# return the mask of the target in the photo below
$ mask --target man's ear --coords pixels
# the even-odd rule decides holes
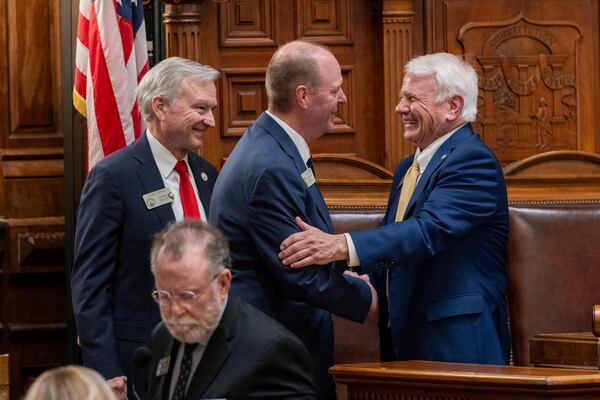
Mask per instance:
[[[449,121],[453,121],[460,117],[461,115],[464,104],[464,100],[462,96],[454,95],[449,101],[449,108],[447,114],[447,118]]]
[[[166,101],[161,97],[160,96],[156,96],[152,98],[151,103],[152,108],[153,112],[157,119],[162,121],[164,119],[165,115],[165,109],[168,105]]]
[[[302,84],[297,86],[296,87],[294,92],[296,101],[301,108],[305,109],[308,107],[308,103],[309,101],[308,96],[310,92],[310,90],[307,85],[303,85]]]
[[[228,293],[231,285],[232,275],[230,270],[229,269],[225,269],[219,276],[218,280],[219,288],[219,295],[222,301],[225,297]]]

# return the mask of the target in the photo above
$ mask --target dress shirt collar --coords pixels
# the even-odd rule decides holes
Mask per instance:
[[[466,124],[463,124],[455,129],[440,137],[424,149],[417,148],[415,153],[415,157],[419,165],[420,174],[426,169],[426,168],[436,152],[453,134]]]
[[[147,129],[146,133],[150,147],[152,153],[158,168],[160,172],[165,180],[173,170],[178,160],[172,153],[157,140],[149,129]],[[186,162],[188,157],[186,153],[183,159],[188,165],[188,171],[189,169],[189,163]]]
[[[305,139],[286,123],[269,111],[265,111],[275,122],[279,124],[292,140],[300,154],[303,161],[306,164],[311,157],[310,150],[308,145]]]

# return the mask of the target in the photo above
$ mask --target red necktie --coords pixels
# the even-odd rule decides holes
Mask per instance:
[[[185,161],[179,160],[176,164],[174,169],[178,173],[180,178],[179,183],[180,196],[184,215],[184,219],[201,219],[198,203],[193,188]]]

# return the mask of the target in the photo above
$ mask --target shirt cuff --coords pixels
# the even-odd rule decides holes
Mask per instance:
[[[360,262],[355,246],[351,237],[349,233],[344,233],[345,238],[346,240],[348,251],[349,256],[348,263],[347,263],[349,267],[355,267],[360,266]]]

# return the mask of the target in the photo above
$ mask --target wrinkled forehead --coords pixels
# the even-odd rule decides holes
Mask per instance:
[[[437,86],[437,82],[435,74],[425,75],[418,75],[411,73],[405,73],[403,80],[402,91],[431,91],[435,92]]]
[[[192,94],[199,97],[216,97],[216,86],[214,82],[209,80],[190,78],[192,77],[188,77],[182,79],[180,83],[179,90],[179,95]]]

